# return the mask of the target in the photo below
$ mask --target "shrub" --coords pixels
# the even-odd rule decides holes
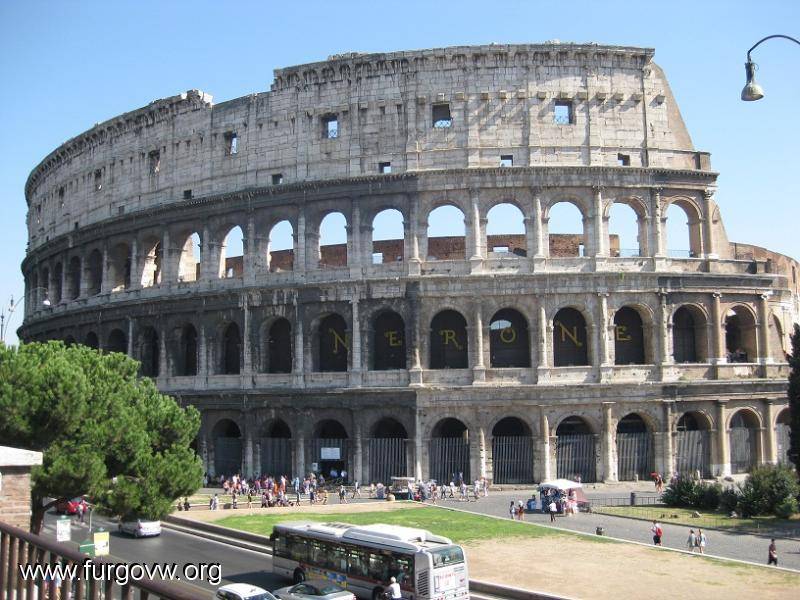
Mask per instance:
[[[777,514],[777,507],[787,500],[795,500],[800,493],[800,488],[793,468],[783,465],[774,466],[768,465],[754,468],[740,489],[739,506],[744,516],[752,516],[770,514]]]
[[[728,514],[737,509],[739,501],[739,495],[736,489],[732,487],[723,489],[720,495],[718,508]]]
[[[701,483],[699,487],[698,494],[699,508],[707,510],[716,510],[719,506],[723,489],[720,483]]]
[[[698,482],[689,478],[680,477],[673,481],[666,487],[662,496],[662,500],[666,505],[676,507],[692,507],[696,506],[698,498]]]
[[[785,499],[775,507],[775,515],[781,518],[787,519],[798,512],[798,503],[796,499],[791,497]]]

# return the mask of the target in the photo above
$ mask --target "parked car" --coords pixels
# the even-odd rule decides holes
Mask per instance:
[[[280,600],[356,600],[356,596],[352,593],[336,585],[323,582],[301,582],[301,583],[274,591],[273,594]]]
[[[78,506],[79,504],[83,503],[85,511],[87,509],[88,505],[84,497],[76,497],[69,500],[62,500],[55,505],[56,512],[60,514],[73,515],[77,514]]]
[[[216,593],[215,598],[219,600],[277,600],[273,594],[262,588],[248,584],[242,583],[235,583],[219,587]]]
[[[157,520],[135,519],[137,520],[126,520],[120,521],[118,528],[119,532],[128,534],[137,538],[144,537],[157,536],[161,534],[161,522]]]

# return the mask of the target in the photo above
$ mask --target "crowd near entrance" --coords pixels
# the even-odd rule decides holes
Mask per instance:
[[[324,420],[316,426],[311,444],[311,462],[317,464],[316,471],[323,474],[326,479],[346,478],[348,471],[349,437],[343,425],[336,420]],[[345,471],[345,477],[341,473]]]

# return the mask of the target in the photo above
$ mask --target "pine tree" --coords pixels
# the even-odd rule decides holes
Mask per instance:
[[[792,353],[789,359],[790,372],[789,377],[788,395],[790,414],[790,443],[789,458],[795,465],[796,472],[800,473],[800,327],[796,323],[791,337],[792,347]]]

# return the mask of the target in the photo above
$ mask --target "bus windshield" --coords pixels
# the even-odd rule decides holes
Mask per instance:
[[[464,562],[464,557],[462,549],[456,545],[442,548],[430,550],[430,553],[433,559],[433,567],[438,568]]]

